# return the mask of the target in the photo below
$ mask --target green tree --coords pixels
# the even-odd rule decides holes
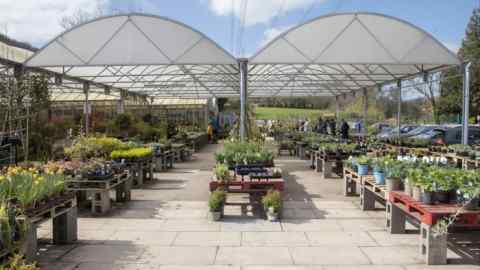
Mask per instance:
[[[470,101],[470,111],[471,115],[480,115],[480,8],[475,8],[467,26],[465,36],[462,42],[461,48],[459,49],[458,56],[465,62],[471,62],[471,79],[470,92],[471,96]],[[442,114],[459,114],[462,110],[462,72],[457,69],[451,69],[442,74],[441,96],[439,102]]]

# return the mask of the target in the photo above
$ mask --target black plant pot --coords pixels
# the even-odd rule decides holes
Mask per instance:
[[[434,202],[434,193],[429,191],[423,191],[422,194],[421,199],[422,197],[422,203],[428,205],[432,205]]]
[[[458,203],[457,189],[453,189],[448,192],[449,202],[454,204]]]
[[[440,203],[449,203],[449,192],[447,191],[437,191],[435,194],[435,199]]]

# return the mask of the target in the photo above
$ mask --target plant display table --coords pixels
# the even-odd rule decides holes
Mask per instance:
[[[346,160],[348,158],[348,154],[342,153],[333,154],[331,153],[327,153],[324,151],[319,150],[314,152],[311,159],[314,169],[318,172],[322,173],[323,178],[331,178],[333,170],[335,167],[335,172],[340,175],[343,173],[343,160]]]
[[[156,154],[154,159],[155,163],[155,171],[158,172],[167,170],[173,168],[174,159],[173,152],[169,151],[170,150],[166,150]]]
[[[153,164],[153,158],[151,157],[152,158],[142,159],[140,160],[127,162],[127,166],[130,174],[132,178],[132,183],[133,187],[139,187],[143,186],[143,183],[149,180],[153,180],[154,179]]]
[[[447,232],[443,233],[436,233],[434,227],[442,218],[451,216],[461,209],[461,205],[451,204],[447,204],[425,205],[420,202],[414,200],[408,195],[402,192],[396,191],[390,191],[387,203],[387,227],[390,233],[395,234],[405,233],[405,223],[408,217],[416,223],[420,224],[420,253],[425,256],[426,264],[430,265],[441,264],[446,264],[447,260]],[[480,211],[475,211],[461,210],[454,223],[454,227],[467,228],[465,227],[480,229]]]
[[[344,181],[343,190],[345,196],[355,196],[357,192],[357,185],[360,189],[360,203],[362,210],[366,211],[375,209],[375,202],[379,202],[383,205],[385,205],[388,194],[387,189],[385,185],[380,185],[376,184],[373,175],[358,176],[357,172],[350,168],[345,167],[343,171],[343,177]]]
[[[17,218],[18,221],[26,224],[26,231],[25,242],[22,246],[22,249],[28,261],[34,261],[37,251],[37,228],[40,224],[49,220],[52,220],[53,224],[52,228],[53,244],[71,244],[77,240],[77,207],[75,194],[73,192],[69,192],[60,197],[53,199],[49,203],[32,210],[27,210],[24,215]]]
[[[112,175],[110,178],[102,180],[70,179],[66,183],[67,189],[71,191],[90,193],[91,195],[91,210],[92,214],[105,214],[110,211],[111,207],[110,195],[110,191],[115,190],[116,198],[116,202],[124,202],[132,200],[131,199],[132,176],[127,171],[121,174]]]
[[[225,188],[227,192],[236,193],[247,193],[251,194],[256,193],[265,193],[269,190],[272,189],[280,191],[283,191],[285,182],[283,178],[276,178],[254,177],[246,177],[236,176],[235,180],[231,180],[226,182],[220,182],[215,179],[209,183],[209,187],[210,191],[213,191],[220,187]]]
[[[208,144],[208,137],[206,133],[199,133],[195,135],[189,135],[187,140],[187,146],[191,148],[195,152],[202,148],[204,145]]]
[[[171,152],[172,150],[174,160],[178,162],[189,160],[193,154],[193,150],[189,148],[184,144],[182,143],[173,143],[171,147]]]
[[[308,143],[301,141],[297,141],[296,144],[296,156],[301,159],[306,159],[306,153],[308,145]]]

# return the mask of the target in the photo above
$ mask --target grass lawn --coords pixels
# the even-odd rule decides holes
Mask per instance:
[[[315,119],[321,116],[327,116],[332,117],[334,114],[328,111],[323,110],[311,109],[284,108],[274,107],[256,107],[256,119],[263,120],[269,120],[286,119],[290,118],[297,119],[303,118]]]

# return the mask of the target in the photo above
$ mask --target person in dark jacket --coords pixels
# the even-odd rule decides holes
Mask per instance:
[[[331,119],[329,123],[330,127],[330,131],[332,136],[336,136],[336,123],[335,119]]]
[[[342,139],[348,139],[349,137],[349,131],[350,127],[346,121],[342,119],[342,122],[340,127],[340,131]]]

